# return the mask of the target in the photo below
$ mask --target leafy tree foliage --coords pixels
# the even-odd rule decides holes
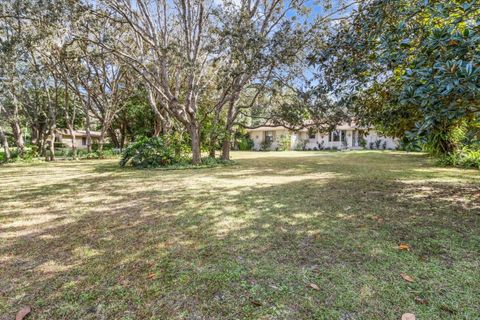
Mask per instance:
[[[478,123],[480,108],[478,96],[480,92],[480,5],[477,1],[377,0],[360,4],[352,18],[339,24],[327,45],[319,49],[311,58],[314,64],[325,68],[331,86],[346,104],[350,105],[362,122],[375,125],[387,132],[399,136],[421,137],[433,153],[450,153],[459,147],[451,137],[455,128],[466,123]]]

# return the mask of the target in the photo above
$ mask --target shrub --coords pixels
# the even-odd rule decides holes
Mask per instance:
[[[252,139],[250,137],[246,136],[242,136],[238,141],[238,147],[240,151],[245,151],[252,150],[253,146],[254,148],[254,143]]]
[[[135,142],[131,144],[122,152],[122,156],[120,162],[120,166],[131,165],[138,168],[150,168],[167,166],[187,161],[188,157],[187,158],[188,149],[182,141],[177,141],[176,136],[172,136],[154,137],[150,138],[146,137],[141,137]]]
[[[54,144],[54,149],[62,149],[67,147],[67,144],[63,143],[64,142],[55,141]]]
[[[24,161],[30,161],[36,159],[39,155],[37,151],[38,149],[36,145],[29,145],[24,148],[24,152],[21,158],[17,148],[11,148],[10,151],[10,158],[9,162]],[[0,152],[1,156],[0,157],[0,162],[5,161],[7,160],[3,157],[5,157],[3,153],[4,152]]]
[[[96,151],[92,151],[94,152],[87,153],[81,158],[88,159],[102,159],[103,157],[103,153]]]
[[[366,139],[362,136],[360,138],[359,136],[359,141],[358,141],[361,148],[366,149],[367,143]]]
[[[473,149],[466,147],[453,153],[442,156],[439,160],[439,165],[450,166],[456,166],[466,168],[473,168],[480,169],[480,150]]]
[[[308,144],[309,140],[307,139],[303,139],[299,138],[299,139],[295,146],[295,150],[298,151],[305,151],[306,149],[306,145]]]
[[[266,151],[271,149],[272,143],[272,142],[273,141],[265,139],[267,140],[262,141],[260,146],[260,150],[262,151]]]
[[[285,134],[287,135],[281,135],[279,143],[279,148],[277,148],[281,151],[286,151],[290,149],[291,147],[291,138],[290,134]]]
[[[416,136],[412,137],[407,135],[400,140],[399,147],[399,149],[404,151],[411,152],[418,152],[422,151],[422,146],[423,144],[421,140]]]

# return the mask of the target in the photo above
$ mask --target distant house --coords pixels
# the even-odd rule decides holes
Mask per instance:
[[[363,148],[372,149],[395,149],[399,146],[396,138],[382,136],[373,129],[362,128],[351,124],[340,124],[332,132],[319,132],[312,127],[303,128],[297,131],[292,131],[282,126],[270,127],[266,126],[253,129],[248,129],[247,131],[254,144],[253,149],[258,150],[277,150],[281,149],[298,150],[312,150],[335,149],[341,150],[346,149],[359,149]]]
[[[55,143],[62,143],[65,147],[70,148],[72,147],[72,136],[68,129],[57,129],[55,136]],[[77,149],[87,149],[87,135],[85,130],[74,130],[75,138],[75,145]],[[101,133],[98,131],[90,131],[90,135],[93,143],[98,143]],[[52,139],[48,138],[47,140],[48,142]]]

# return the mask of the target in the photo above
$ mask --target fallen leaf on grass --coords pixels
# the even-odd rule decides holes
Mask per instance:
[[[414,279],[410,276],[404,273],[400,273],[400,275],[405,281],[410,282],[414,282]]]
[[[154,273],[150,273],[147,278],[149,279],[153,279],[156,278],[156,274]]]
[[[428,304],[428,300],[423,298],[417,297],[415,297],[415,301],[417,304],[421,304],[426,305]]]
[[[371,217],[371,219],[376,221],[379,222],[383,222],[384,219],[381,217],[377,215],[375,215]]]
[[[441,305],[440,308],[442,310],[452,314],[456,313],[456,310],[453,309],[446,305]]]
[[[401,319],[404,320],[415,320],[416,318],[414,314],[408,313],[404,313],[406,314],[403,314]]]
[[[250,300],[251,304],[255,305],[256,306],[262,306],[262,303],[260,301],[256,300]]]
[[[25,306],[18,312],[15,319],[18,320],[23,320],[31,311],[31,310],[30,306]]]
[[[308,287],[318,291],[321,289],[315,284],[311,283],[306,286]]]
[[[409,251],[410,250],[409,245],[404,243],[400,243],[398,247],[400,250],[405,250]]]

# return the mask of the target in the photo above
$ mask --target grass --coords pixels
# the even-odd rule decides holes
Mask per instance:
[[[420,319],[478,319],[480,315],[480,175],[478,171],[435,167],[424,155],[395,152],[279,152],[261,153],[233,153],[233,166],[179,171],[119,169],[116,160],[72,161],[53,163],[11,164],[0,167],[0,319],[12,319],[21,306],[32,305],[31,319],[399,319],[403,313],[412,312]],[[411,276],[415,282],[403,281],[400,272]],[[399,243],[408,243],[410,250],[398,250]]]

